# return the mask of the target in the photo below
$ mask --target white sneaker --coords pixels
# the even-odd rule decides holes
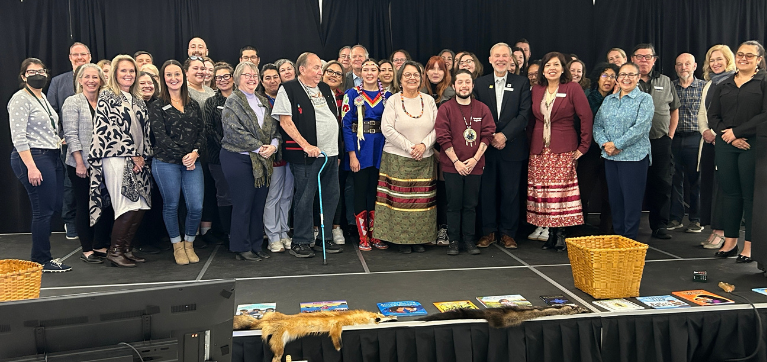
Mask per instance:
[[[292,239],[286,237],[286,238],[281,239],[280,242],[283,246],[285,250],[290,250],[292,245]]]
[[[333,242],[336,244],[341,245],[345,244],[345,239],[343,235],[343,230],[340,228],[333,228],[332,231]]]
[[[270,242],[268,245],[270,251],[274,253],[280,253],[285,251],[285,249],[281,242],[279,241],[272,243]]]
[[[544,227],[543,229],[542,227],[542,231],[539,235],[537,240],[542,241],[548,241],[549,237],[549,229],[548,227]]]
[[[530,234],[529,234],[527,238],[530,240],[539,240],[540,236],[544,229],[543,227],[538,227]]]

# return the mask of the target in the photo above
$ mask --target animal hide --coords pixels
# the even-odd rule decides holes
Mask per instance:
[[[535,307],[536,306],[508,306],[497,308],[491,308],[482,310],[474,309],[458,309],[450,311],[419,318],[420,321],[430,321],[460,319],[486,319],[491,327],[496,328],[502,328],[516,326],[527,320],[533,319],[546,316],[561,315],[567,315],[591,312],[587,309],[576,305],[563,305],[561,306]]]

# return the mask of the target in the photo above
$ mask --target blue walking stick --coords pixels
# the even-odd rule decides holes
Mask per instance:
[[[324,159],[323,164],[317,176],[319,196],[320,220],[321,233],[322,237],[321,239],[323,254],[323,265],[327,265],[326,250],[325,235],[324,218],[324,214],[322,193],[321,178],[321,174],[327,164],[328,158],[325,152],[321,151],[321,155]]]

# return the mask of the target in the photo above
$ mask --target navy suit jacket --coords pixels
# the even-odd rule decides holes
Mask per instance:
[[[496,133],[503,133],[507,139],[505,148],[499,150],[491,146],[488,147],[488,153],[497,154],[500,159],[507,161],[523,161],[527,159],[529,152],[529,148],[527,143],[526,128],[531,117],[531,96],[529,80],[525,77],[513,74],[507,73],[500,115],[497,113],[494,73],[477,78],[475,82],[474,93],[476,98],[487,105],[490,109],[496,125]]]

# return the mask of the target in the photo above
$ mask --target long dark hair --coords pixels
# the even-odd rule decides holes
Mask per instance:
[[[165,79],[165,71],[168,66],[175,65],[181,68],[182,79],[182,83],[180,91],[183,104],[185,107],[189,102],[189,94],[187,84],[186,74],[181,63],[175,60],[171,59],[164,62],[161,69],[160,74],[162,85],[162,89],[161,98],[165,104],[171,104],[171,98],[169,92],[168,86]]]

